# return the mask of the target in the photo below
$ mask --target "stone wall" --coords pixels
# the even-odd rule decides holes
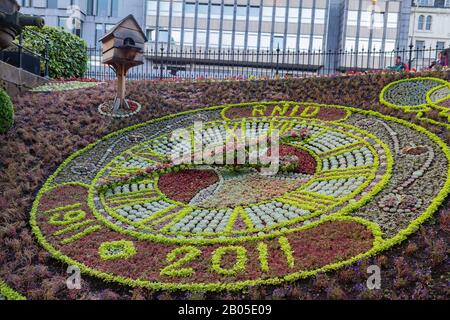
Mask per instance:
[[[4,88],[8,93],[9,95],[13,96],[21,93],[35,87],[45,84],[48,80],[39,76],[37,76],[31,73],[8,64],[0,61],[0,87]]]

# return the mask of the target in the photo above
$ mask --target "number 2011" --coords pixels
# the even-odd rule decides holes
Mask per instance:
[[[248,256],[246,247],[241,246],[225,246],[217,248],[212,254],[211,259],[211,270],[219,274],[232,276],[245,271]],[[161,276],[176,277],[189,277],[195,274],[194,268],[190,267],[186,267],[186,265],[195,261],[202,255],[202,251],[196,247],[192,246],[184,246],[175,249],[169,252],[166,257],[167,266],[160,271]],[[269,272],[268,256],[268,245],[263,242],[258,242],[257,247],[259,264],[262,272]],[[295,262],[292,249],[288,239],[284,237],[280,237],[278,241],[280,248],[286,257],[287,263],[290,268],[294,268]],[[231,253],[235,254],[235,260],[233,266],[225,268],[221,266],[223,257]]]

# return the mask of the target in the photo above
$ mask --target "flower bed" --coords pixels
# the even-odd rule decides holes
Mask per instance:
[[[438,78],[426,77],[419,77],[417,78],[405,79],[391,83],[384,88],[380,96],[380,101],[385,105],[412,113],[416,113],[417,118],[427,122],[445,127],[450,129],[450,86],[449,82]],[[438,117],[431,117],[427,115],[433,112],[438,112]]]
[[[436,132],[442,140],[450,138],[446,126],[418,120],[415,115],[381,105],[378,98],[383,87],[399,79],[402,75],[389,74],[337,79],[316,79],[212,83],[130,83],[130,98],[144,105],[145,109],[134,118],[116,121],[97,115],[97,105],[114,97],[114,87],[110,85],[74,92],[70,91],[44,95],[30,94],[14,99],[17,107],[16,126],[6,135],[0,137],[1,164],[0,183],[5,192],[0,196],[1,221],[0,238],[0,276],[8,285],[29,298],[40,299],[96,299],[237,298],[241,299],[292,298],[444,298],[447,291],[443,278],[448,260],[445,246],[449,228],[448,210],[443,206],[430,223],[423,224],[421,233],[410,234],[437,210],[437,196],[447,173],[441,169],[448,165],[441,143],[426,131]],[[327,119],[296,118],[294,122],[321,123],[326,127],[347,125],[369,133],[384,143],[386,161],[378,148],[323,154],[330,156],[317,164],[316,177],[291,178],[287,172],[266,183],[280,184],[299,183],[286,189],[289,194],[296,188],[309,188],[311,193],[324,192],[340,197],[349,191],[350,184],[313,185],[314,181],[334,180],[337,172],[347,168],[358,175],[364,175],[360,162],[381,169],[391,154],[395,164],[385,187],[366,202],[364,191],[348,200],[349,213],[341,215],[322,213],[327,205],[326,197],[316,197],[311,208],[311,198],[293,199],[290,205],[296,208],[301,201],[303,208],[291,211],[266,199],[259,203],[236,203],[239,208],[230,212],[207,207],[208,199],[217,199],[215,188],[198,193],[206,198],[194,197],[192,204],[177,203],[169,197],[156,201],[161,195],[153,181],[158,177],[133,174],[162,159],[160,155],[128,152],[127,148],[164,135],[177,128],[191,125],[193,120],[209,122],[220,117],[214,109],[176,116],[149,124],[160,123],[147,135],[142,125],[127,132],[120,132],[71,158],[75,166],[65,166],[50,180],[58,185],[75,178],[77,182],[58,189],[44,191],[38,210],[50,210],[55,207],[72,205],[71,200],[81,203],[78,214],[41,216],[36,222],[43,235],[40,239],[44,246],[38,245],[27,226],[28,210],[41,184],[68,155],[96,141],[105,134],[161,116],[197,108],[203,105],[223,105],[245,101],[272,101],[276,100],[317,101],[322,107],[318,114],[335,114]],[[127,214],[104,219],[90,214],[90,202],[98,203],[95,197],[88,201],[90,191],[86,192],[90,177],[103,168],[110,167],[109,160],[121,153],[124,169],[112,170],[112,181],[118,181],[120,192],[128,190],[134,195],[132,207],[127,204],[127,193],[105,198],[107,205],[115,211],[122,210]],[[192,284],[222,283],[211,290],[244,288],[247,279],[258,279],[260,285],[238,294],[185,292],[169,293],[142,289],[152,287],[145,279],[166,284],[164,288],[206,289]],[[65,288],[67,264],[77,262],[90,268],[82,270],[107,282],[84,276],[82,290],[72,291]],[[263,234],[235,243],[188,244],[191,238],[219,235],[215,228],[222,228],[226,239],[231,233],[240,240],[249,235],[249,225]],[[383,270],[383,291],[368,291],[364,284],[367,279],[367,265],[379,265]],[[175,229],[168,233],[174,244],[149,240],[149,229],[168,227]],[[142,270],[146,270],[144,282],[126,281],[132,288],[111,284],[119,279],[112,276],[122,272],[129,279],[142,276]],[[305,150],[293,142],[306,143],[323,128],[315,125],[304,138],[288,141],[298,150]],[[334,104],[372,109],[407,120],[401,121]],[[244,114],[246,123],[271,122],[271,114],[250,118]],[[189,206],[202,206],[198,213],[175,208],[175,204]],[[325,146],[313,143],[309,154],[325,152]],[[186,214],[177,224],[168,225],[170,218]],[[383,174],[372,181],[374,187],[384,184]],[[142,232],[138,228],[148,218],[155,218]],[[141,183],[120,177],[136,177],[152,180]],[[379,252],[407,238],[405,243],[383,253]],[[237,178],[235,173],[226,174],[223,183]],[[216,210],[217,227],[207,213]],[[230,106],[223,109],[239,115],[241,110]],[[435,73],[427,76],[449,79],[447,74]],[[170,268],[184,257],[188,256],[185,264]],[[340,271],[313,275],[333,267]],[[297,220],[298,226],[289,224],[290,216]],[[294,281],[300,274],[312,278]],[[242,109],[253,110],[253,105],[243,104]],[[266,193],[267,197],[279,198],[283,195]],[[333,146],[336,136],[324,141]],[[346,211],[345,204],[333,209]],[[122,222],[122,226],[112,225],[112,221]],[[165,160],[157,172],[166,168]],[[290,120],[278,115],[278,121]],[[261,285],[272,282],[276,287]],[[296,106],[290,103],[290,114]],[[52,256],[65,262],[59,264]],[[204,232],[211,228],[214,235]],[[268,103],[267,111],[275,105]],[[421,201],[413,201],[411,194]],[[131,207],[127,212],[121,206]]]
[[[348,107],[290,102],[273,102],[214,107],[165,117],[127,128],[110,135],[69,157],[41,189],[33,206],[31,224],[40,243],[57,259],[77,265],[84,272],[108,281],[115,281],[135,287],[221,291],[225,289],[236,290],[259,284],[275,284],[306,277],[325,270],[334,270],[374,255],[402,241],[433,214],[450,192],[450,149],[438,137],[423,128],[401,120]],[[183,170],[167,162],[167,158],[177,150],[187,152],[200,141],[223,148],[223,137],[231,130],[238,141],[240,132],[243,141],[255,139],[272,131],[279,130],[284,142],[279,150],[281,165],[287,157],[295,157],[293,170],[265,176],[249,166],[233,169],[207,162],[196,162],[193,169]],[[258,110],[276,110],[281,109],[309,109],[300,115],[259,119]],[[227,120],[223,111],[253,108],[252,115],[236,120]],[[205,130],[199,133],[188,124],[199,115],[203,116]],[[171,138],[173,130],[187,129],[188,142]],[[322,121],[328,111],[343,115],[339,119]],[[407,146],[423,146],[421,150],[400,152]],[[117,178],[123,183],[104,184]],[[160,128],[171,128],[169,132],[159,133]],[[108,153],[99,160],[96,155],[104,154],[105,147]],[[93,168],[80,173],[80,167]]]
[[[159,178],[158,183],[159,190],[172,199],[177,201],[189,203],[195,195],[202,190],[215,184],[219,180],[215,172],[211,170],[206,170],[202,171],[198,170],[186,170],[180,172],[164,174]]]
[[[87,81],[71,81],[67,82],[63,81],[64,82],[54,82],[43,85],[35,88],[30,91],[33,92],[37,93],[48,92],[59,92],[64,91],[77,90],[91,88],[95,87],[101,84],[101,82]]]

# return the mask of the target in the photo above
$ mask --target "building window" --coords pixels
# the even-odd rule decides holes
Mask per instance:
[[[299,8],[288,8],[288,19],[289,23],[298,23]]]
[[[104,34],[104,29],[103,24],[96,24],[95,36],[96,46],[99,47],[100,47],[100,42],[99,44],[100,39]]]
[[[61,28],[66,29],[67,23],[67,18],[65,17],[58,17],[58,26]]]
[[[437,50],[443,50],[445,47],[445,42],[441,41],[437,41],[436,46]]]
[[[238,49],[241,49],[245,47],[245,33],[241,32],[236,32],[235,35],[235,40],[234,47]]]
[[[305,35],[301,35],[300,37],[300,41],[299,43],[301,52],[302,51],[309,51],[309,48],[310,36]]]
[[[398,20],[398,14],[396,13],[388,13],[387,18],[387,27],[390,28],[397,28]]]
[[[251,6],[249,11],[249,15],[252,19],[253,18],[259,19],[260,13],[260,7],[256,6]]]
[[[276,7],[275,10],[275,21],[278,22],[284,22],[286,19],[286,8],[284,7]]]
[[[286,49],[289,50],[296,50],[296,45],[297,37],[294,35],[289,35],[287,38],[286,45]]]
[[[151,42],[156,42],[156,38],[158,35],[158,43],[167,44],[169,41],[169,31],[166,29],[160,29],[158,33],[159,34],[156,34],[156,30],[152,28],[146,30],[147,37],[150,43]],[[177,31],[172,30],[171,44],[179,44],[181,34],[179,30]],[[174,35],[176,35],[176,42],[174,39]]]
[[[222,48],[230,48],[232,44],[232,33],[228,31],[223,31],[222,36]]]
[[[384,24],[384,13],[373,12],[373,19],[371,19],[371,22],[370,22],[374,29],[375,28],[383,28]]]
[[[356,39],[356,38],[351,37],[347,37],[345,41],[345,50],[348,51],[353,51],[355,49]]]
[[[258,35],[257,33],[249,33],[248,35],[248,39],[247,48],[250,49],[257,49]]]
[[[52,9],[57,9],[58,7],[58,0],[47,0],[47,8]]]
[[[227,19],[233,19],[234,13],[234,5],[225,5],[224,8],[224,18]]]
[[[154,42],[155,40],[155,29],[146,29],[146,33],[148,41],[150,42]]]
[[[80,37],[82,36],[82,21],[78,19],[73,18],[70,20],[66,17],[58,17],[58,26],[66,31],[74,34]]]
[[[373,38],[372,43],[371,51],[375,51],[373,52],[378,53],[381,51],[382,45],[382,39],[374,39]]]
[[[264,33],[262,35],[261,33],[260,48],[262,49],[266,49],[266,50],[270,48],[270,41],[271,37],[270,34]]]
[[[367,38],[359,38],[358,47],[358,51],[363,52],[367,52],[369,49],[369,39]]]
[[[395,40],[386,40],[384,46],[384,50],[387,52],[391,52],[395,50],[396,42]]]
[[[109,0],[98,0],[97,3],[97,16],[108,16],[108,12]]]
[[[307,9],[302,9],[302,12],[301,23],[306,24],[311,24],[312,14],[312,9],[305,8]]]
[[[347,16],[347,25],[350,26],[357,26],[358,18],[358,12],[356,11],[348,11]]]
[[[325,10],[323,9],[316,9],[315,12],[315,18],[314,23],[317,24],[325,24]]]
[[[418,5],[421,6],[434,6],[434,0],[418,0]]]
[[[193,44],[193,38],[194,34],[192,30],[184,30],[184,44],[190,46],[194,45]]]
[[[247,6],[238,5],[236,11],[236,15],[237,19],[244,20],[246,19],[247,15]]]
[[[94,15],[94,0],[87,0],[87,15],[91,16]]]
[[[314,36],[313,39],[313,44],[312,50],[314,51],[318,51],[322,50],[323,38],[324,37],[318,36]]]
[[[426,30],[431,30],[432,20],[432,16],[428,15],[430,16],[427,16],[426,21]]]
[[[197,47],[204,48],[206,45],[206,31],[202,30],[198,30],[197,32],[196,45]]]
[[[180,45],[181,43],[181,30],[179,29],[173,29],[171,35],[171,43],[175,45]]]
[[[108,32],[115,27],[115,24],[105,24],[105,30],[106,34]]]
[[[195,14],[195,3],[186,3],[185,6],[185,14],[190,16],[194,16]]]
[[[161,1],[160,4],[160,10],[159,14],[162,15],[168,16],[170,13],[170,2],[166,1]]]
[[[424,26],[424,19],[425,19],[424,15],[420,15],[418,21],[418,30],[423,30]]]
[[[221,5],[219,4],[211,4],[211,17],[218,18],[220,18],[221,14]]]
[[[115,25],[113,24],[104,24],[98,23],[96,24],[95,37],[96,45],[98,48],[101,47],[100,40],[103,36],[111,30]]]
[[[273,49],[275,50],[280,49],[282,52],[283,48],[283,44],[284,40],[283,36],[274,36],[273,41]]]
[[[158,35],[158,42],[161,43],[168,43],[169,37],[169,35],[168,30],[159,30]]]
[[[207,18],[208,14],[208,4],[199,3],[198,6],[198,16],[200,17]]]
[[[209,35],[209,46],[212,47],[216,48],[219,47],[219,32],[215,31],[211,31]]]
[[[172,7],[172,16],[175,17],[182,17],[183,4],[179,2],[173,2]]]
[[[157,14],[157,1],[147,1],[147,15],[152,15],[156,16]]]
[[[418,59],[422,59],[423,57],[423,51],[425,48],[425,41],[420,40],[416,40],[417,57]]]
[[[111,16],[114,17],[118,17],[119,13],[119,0],[111,0]]]
[[[273,7],[265,7],[267,6],[263,7],[263,20],[266,21],[272,21],[273,11]]]
[[[219,46],[219,32],[217,31],[211,31],[209,34],[209,47],[218,48]]]

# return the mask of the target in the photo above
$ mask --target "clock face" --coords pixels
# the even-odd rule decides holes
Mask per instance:
[[[56,257],[72,265],[78,265],[85,272],[109,281],[150,288],[219,290],[238,289],[257,284],[282,282],[312,275],[320,271],[335,269],[386,249],[402,239],[433,213],[448,192],[449,150],[441,140],[424,129],[403,121],[352,108],[292,102],[274,102],[218,107],[194,111],[155,120],[114,133],[70,157],[47,182],[37,197],[32,214],[32,226],[42,245]],[[243,161],[226,164],[217,160],[226,153],[237,157],[238,144],[242,146]],[[260,154],[273,161],[263,165],[259,162],[249,163],[255,140]],[[277,171],[264,175],[264,168],[275,163]],[[182,163],[168,161],[174,154],[181,155]],[[279,136],[279,145],[271,138],[276,132]],[[230,136],[235,144],[229,149]]]
[[[95,187],[98,179],[109,179],[152,166],[161,165],[174,148],[188,151],[193,141],[171,141],[171,135],[167,134],[138,144],[118,155],[98,173],[90,187],[91,204],[99,218],[106,223],[113,224],[123,232],[129,232],[149,239],[160,238],[172,242],[188,241],[194,243],[203,241],[216,242],[236,242],[240,239],[285,232],[299,227],[306,221],[335,213],[350,205],[363,201],[374,189],[382,187],[386,182],[383,178],[389,170],[387,158],[392,156],[388,147],[383,148],[382,142],[362,131],[358,132],[351,126],[298,119],[283,123],[279,121],[212,121],[204,124],[203,141],[209,145],[223,144],[226,139],[227,129],[239,130],[249,139],[267,135],[271,128],[281,125],[285,125],[284,131],[305,132],[303,137],[280,145],[280,158],[293,157],[301,164],[292,172],[283,172],[269,176],[263,175],[254,168],[245,168],[235,171],[221,165],[200,165],[169,172],[158,172],[154,175],[137,178],[132,182],[98,191]],[[187,128],[189,136],[194,136],[194,128]]]

